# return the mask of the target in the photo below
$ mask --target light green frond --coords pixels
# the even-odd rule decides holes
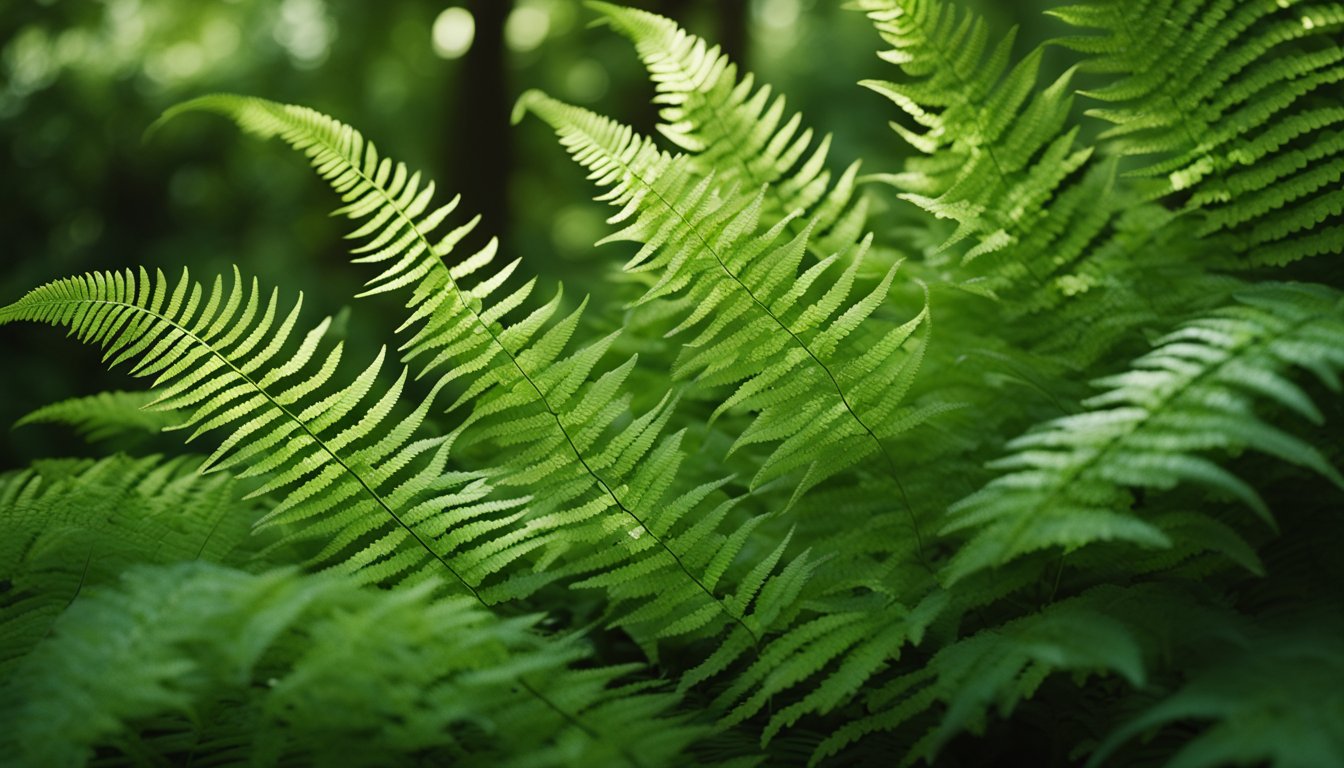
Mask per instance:
[[[603,371],[603,360],[615,336],[598,339],[568,352],[584,306],[554,321],[561,296],[511,324],[504,316],[523,306],[532,284],[491,301],[515,265],[488,273],[497,249],[495,241],[451,267],[443,260],[476,219],[441,233],[457,201],[433,208],[433,184],[379,153],[355,129],[313,110],[246,97],[217,95],[191,101],[167,112],[165,119],[190,109],[219,112],[259,136],[277,136],[308,155],[314,167],[347,204],[337,212],[356,222],[357,261],[393,265],[368,282],[373,291],[400,291],[409,296],[404,358],[421,366],[419,376],[439,375],[438,386],[453,382],[462,390],[453,407],[470,405],[470,411],[450,434],[467,456],[485,456],[492,485],[526,498],[525,505],[484,498],[466,507],[460,518],[438,514],[434,535],[451,550],[452,566],[490,602],[523,597],[556,580],[616,567],[620,561],[675,587],[658,591],[644,613],[620,620],[643,640],[693,630],[716,630],[726,621],[746,628],[745,617],[714,593],[701,569],[709,567],[711,541],[682,541],[687,524],[677,522],[687,511],[673,500],[689,492],[672,484],[683,457],[676,436],[661,435],[670,413],[670,399],[646,414],[630,414],[622,383],[634,362]],[[372,543],[368,558],[396,544],[400,533]],[[386,498],[391,507],[419,504],[409,484],[407,497]],[[308,502],[291,514],[312,518],[315,506]]]
[[[1065,251],[1055,221],[1071,219],[1073,211],[1054,212],[1069,185],[1065,181],[1089,161],[1091,149],[1076,146],[1076,130],[1066,127],[1072,96],[1070,70],[1044,89],[1036,87],[1043,50],[1039,48],[1014,64],[1011,57],[1015,33],[1004,35],[991,47],[990,25],[980,16],[943,0],[861,0],[852,7],[866,13],[891,49],[879,55],[902,69],[905,81],[866,81],[862,84],[892,100],[917,127],[892,123],[897,133],[926,156],[910,160],[902,173],[884,176],[908,200],[939,218],[956,221],[956,230],[940,249],[945,251],[960,243],[969,243],[958,251],[963,266],[997,253],[991,264],[975,269],[974,274],[997,274],[995,289],[1020,280],[999,263],[1041,262],[1042,254],[1055,250],[1055,264],[1024,264],[1029,273],[1056,269],[1079,258],[1082,244]]]
[[[1054,420],[1008,444],[1013,453],[991,465],[1008,472],[953,507],[945,533],[964,532],[971,536],[947,567],[945,578],[950,583],[1040,549],[1063,547],[1067,552],[1094,542],[1119,540],[1150,547],[1169,546],[1168,537],[1133,509],[1133,489],[1168,490],[1182,483],[1203,486],[1219,496],[1243,502],[1272,525],[1271,515],[1255,489],[1207,457],[1210,451],[1254,450],[1309,469],[1344,488],[1344,478],[1315,447],[1262,419],[1253,406],[1264,400],[1318,423],[1322,417],[1309,395],[1288,377],[1295,369],[1309,371],[1326,385],[1338,390],[1337,372],[1344,367],[1344,304],[1332,291],[1305,286],[1266,286],[1245,294],[1239,304],[1189,323],[1159,341],[1152,352],[1136,361],[1129,371],[1096,382],[1107,390],[1085,402],[1089,410]]]
[[[286,541],[323,538],[339,527],[344,551],[323,550],[314,564],[336,564],[382,582],[419,566],[454,571],[428,533],[400,515],[444,487],[442,474],[450,440],[411,440],[439,389],[393,426],[386,423],[402,382],[372,394],[382,355],[348,385],[336,385],[335,370],[342,354],[340,343],[320,354],[326,320],[299,342],[292,338],[301,299],[280,323],[272,310],[257,319],[260,294],[255,282],[247,289],[237,271],[227,298],[219,278],[208,291],[185,272],[174,286],[160,274],[155,279],[143,272],[99,273],[58,281],[39,288],[0,311],[0,324],[22,320],[65,326],[82,341],[100,345],[112,361],[133,361],[132,373],[154,379],[159,405],[183,411],[184,420],[174,428],[191,431],[188,441],[208,432],[220,434],[221,445],[206,459],[201,471],[235,468],[239,476],[262,478],[252,495],[273,494],[278,502],[260,523],[262,527],[287,526],[324,516],[323,525],[293,527]],[[439,510],[433,522],[441,527],[471,510]],[[455,485],[471,482],[473,474],[449,475]],[[477,585],[461,581],[469,591]]]
[[[785,97],[774,95],[769,85],[757,88],[750,72],[738,77],[738,68],[719,48],[683,30],[674,21],[647,11],[590,1],[604,21],[633,42],[657,90],[654,103],[660,106],[658,130],[688,156],[701,175],[715,174],[721,185],[766,190],[762,219],[771,225],[795,211],[803,211],[814,233],[809,246],[823,257],[861,239],[867,207],[866,199],[854,196],[859,163],[852,164],[834,181],[826,167],[830,136],[815,141],[812,129],[803,127],[800,114],[786,114]]]
[[[624,227],[607,240],[630,240],[643,245],[626,269],[653,272],[657,277],[640,302],[685,296],[688,315],[673,332],[699,330],[683,347],[673,375],[694,378],[702,387],[733,387],[718,412],[736,408],[758,414],[737,444],[769,443],[774,446],[752,483],[757,486],[779,476],[799,471],[804,479],[797,493],[879,453],[907,388],[900,380],[917,369],[923,344],[907,344],[927,316],[927,309],[902,326],[884,326],[872,316],[891,288],[894,268],[862,296],[852,296],[871,237],[797,273],[812,226],[791,237],[783,232],[787,219],[769,226],[761,220],[762,196],[752,191],[717,187],[715,177],[702,177],[685,157],[661,153],[649,140],[616,122],[534,92],[523,96],[518,109],[532,111],[556,129],[562,143],[606,193],[601,197],[622,210],[610,219]],[[850,343],[861,326],[866,345]]]

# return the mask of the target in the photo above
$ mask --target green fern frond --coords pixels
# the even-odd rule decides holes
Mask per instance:
[[[1035,614],[980,632],[946,646],[918,668],[867,692],[866,703],[871,714],[852,720],[820,742],[809,764],[818,765],[868,734],[896,729],[931,712],[939,713],[934,725],[906,746],[902,766],[922,760],[930,764],[950,738],[966,730],[982,731],[992,710],[1005,717],[1031,696],[1048,676],[1064,669],[1081,673],[1116,673],[1135,685],[1141,685],[1146,677],[1143,646],[1129,626],[1098,607],[1117,599],[1111,592],[1058,602]]]
[[[675,712],[676,697],[644,682],[622,680],[629,670],[619,667],[569,668],[589,655],[580,644],[544,640],[532,630],[535,618],[500,621],[465,598],[435,598],[434,582],[396,591],[361,589],[348,580],[273,571],[253,575],[204,563],[129,570],[118,589],[94,590],[59,619],[52,634],[0,689],[7,726],[0,742],[18,766],[83,765],[95,751],[142,763],[188,763],[199,749],[208,748],[212,759],[270,765],[294,763],[368,765],[422,761],[482,766],[679,765],[678,754],[706,731]]]
[[[6,532],[0,543],[0,572],[5,578],[5,588],[0,597],[0,669],[5,669],[47,634],[54,618],[88,587],[112,582],[124,568],[137,564],[203,559],[218,562],[238,559],[249,527],[259,512],[242,500],[233,479],[224,474],[200,476],[201,458],[186,456],[177,458],[116,456],[100,460],[41,461],[28,469],[0,478],[0,527]]]
[[[152,392],[111,391],[88,396],[72,398],[44,406],[27,414],[15,422],[15,427],[33,424],[63,424],[71,427],[88,442],[98,442],[125,435],[138,435],[158,433],[174,425],[181,419],[172,411],[152,410],[147,407],[157,396]]]
[[[1100,30],[1102,34],[1067,38],[1059,43],[1092,56],[1087,67],[1107,74],[1112,81],[1086,94],[1107,104],[1088,113],[1113,125],[1103,135],[1110,153],[1143,158],[1148,163],[1131,174],[1152,179],[1149,195],[1172,197],[1200,214],[1199,233],[1242,258],[1228,263],[1243,265],[1283,264],[1307,257],[1344,252],[1344,194],[1339,183],[1344,173],[1344,113],[1335,97],[1344,78],[1344,3],[1295,1],[1246,3],[1163,0],[1142,3],[1094,0],[1049,12],[1081,30]]]
[[[259,524],[286,528],[282,545],[315,539],[325,544],[308,562],[354,573],[363,581],[414,583],[436,578],[445,569],[479,601],[481,582],[510,561],[498,556],[509,538],[480,540],[476,519],[525,502],[480,501],[489,492],[482,474],[445,470],[454,436],[412,440],[443,384],[442,379],[415,410],[390,426],[386,422],[402,390],[406,374],[380,395],[371,396],[383,355],[348,385],[334,388],[331,380],[342,353],[339,343],[322,357],[317,354],[328,320],[316,327],[290,355],[282,355],[297,318],[301,300],[277,326],[275,293],[263,314],[256,283],[247,291],[238,272],[227,296],[218,278],[208,293],[185,273],[173,288],[162,276],[153,279],[144,273],[98,273],[44,285],[0,311],[0,324],[21,320],[68,326],[81,340],[102,345],[113,364],[135,359],[132,374],[156,377],[160,405],[191,412],[179,429],[195,428],[193,436],[219,429],[228,433],[203,468],[241,467],[240,476],[264,476],[253,496],[274,492],[280,499]],[[564,707],[524,680],[519,683],[542,705],[564,712]]]
[[[314,558],[316,564],[336,563],[381,582],[419,567],[448,568],[469,591],[477,588],[448,563],[432,527],[481,514],[472,494],[484,480],[470,473],[442,473],[452,441],[447,438],[411,440],[434,400],[433,393],[394,426],[386,422],[402,390],[406,373],[391,387],[371,396],[383,355],[346,386],[334,386],[333,377],[342,355],[341,343],[319,355],[328,318],[295,344],[291,340],[303,299],[283,315],[276,291],[266,301],[254,280],[248,288],[236,269],[230,291],[218,277],[208,290],[185,272],[175,285],[142,270],[136,273],[96,273],[43,285],[0,311],[0,324],[23,320],[68,327],[81,341],[102,346],[109,365],[132,362],[132,375],[155,378],[156,405],[189,413],[175,430],[192,430],[188,442],[209,431],[223,434],[219,446],[205,461],[201,471],[239,468],[238,477],[263,476],[265,481],[250,495],[275,494],[281,499],[260,523],[262,527],[288,525],[325,516],[324,524],[306,526],[291,535],[300,538],[324,537],[337,527],[344,533]],[[467,493],[444,497],[445,490],[465,488]]]
[[[758,442],[775,446],[752,481],[754,486],[795,471],[804,473],[795,495],[885,449],[881,441],[917,424],[927,413],[901,404],[921,362],[924,344],[906,344],[922,325],[927,338],[928,307],[903,325],[876,330],[866,321],[883,302],[895,277],[895,266],[867,294],[855,299],[850,296],[871,237],[841,254],[833,254],[798,273],[811,226],[792,238],[783,235],[783,221],[760,232],[762,195],[717,188],[712,177],[700,177],[685,157],[663,154],[647,139],[614,121],[534,92],[522,96],[518,110],[533,112],[553,127],[575,160],[590,171],[590,179],[609,190],[600,198],[622,209],[610,221],[626,225],[605,241],[630,240],[644,245],[626,270],[656,272],[657,278],[640,302],[673,297],[683,308],[684,318],[671,334],[698,328],[699,334],[684,345],[672,374],[693,377],[704,387],[733,386],[713,416],[738,408],[758,414],[737,441],[735,450]],[[848,338],[861,328],[870,333],[861,347]]]
[[[1070,70],[1043,90],[1036,87],[1043,51],[1039,47],[1015,65],[1011,63],[1015,29],[989,49],[990,31],[985,19],[942,0],[861,0],[853,6],[867,14],[891,49],[878,55],[901,68],[910,80],[902,82],[869,80],[861,83],[896,103],[919,128],[911,129],[893,122],[892,129],[927,157],[910,160],[904,173],[882,177],[901,190],[902,196],[935,216],[957,222],[957,228],[941,250],[970,239],[971,245],[960,257],[963,265],[987,255],[1007,251],[1002,259],[1031,271],[1046,247],[1059,251],[1065,243],[1055,243],[1062,218],[1076,227],[1096,228],[1108,218],[1106,207],[1088,212],[1076,211],[1078,200],[1053,210],[1055,199],[1071,174],[1083,167],[1093,153],[1089,147],[1075,148],[1077,129],[1066,129],[1072,97]],[[1072,248],[1056,257],[1059,262],[1070,263],[1077,253]],[[1108,183],[1104,168],[1096,183]],[[1099,202],[1092,196],[1084,204],[1090,208]]]
[[[1132,512],[1132,488],[1167,490],[1181,483],[1195,483],[1245,503],[1272,524],[1267,507],[1250,485],[1202,455],[1212,450],[1235,451],[1248,448],[1315,471],[1344,488],[1344,479],[1315,447],[1266,422],[1252,409],[1257,400],[1267,400],[1316,423],[1323,417],[1306,392],[1286,376],[1294,369],[1307,370],[1335,392],[1340,388],[1337,372],[1344,367],[1344,302],[1330,290],[1306,286],[1267,286],[1244,294],[1239,304],[1189,323],[1160,340],[1152,352],[1136,361],[1129,371],[1097,382],[1108,390],[1087,401],[1088,411],[1054,420],[1008,444],[1013,453],[991,466],[1010,471],[953,507],[944,533],[968,532],[970,537],[946,568],[945,579],[950,584],[978,571],[998,566],[1030,552],[1055,547],[1073,550],[1093,542],[1119,540],[1150,547],[1168,546],[1169,538],[1153,524]]]
[[[1340,640],[1344,633],[1338,614],[1295,619],[1295,627],[1276,619],[1272,630],[1243,631],[1216,650],[1204,654],[1184,685],[1111,734],[1090,757],[1089,768],[1110,764],[1126,742],[1139,737],[1152,738],[1153,732],[1169,726],[1189,727],[1192,722],[1213,721],[1205,730],[1171,749],[1166,765],[1183,768],[1203,768],[1250,763],[1287,768],[1344,764],[1344,647]]]
[[[562,357],[583,308],[548,326],[561,296],[509,326],[503,317],[523,305],[535,282],[530,282],[492,305],[486,301],[507,280],[517,261],[467,289],[464,281],[487,268],[497,251],[495,241],[451,268],[442,261],[476,218],[440,237],[434,234],[456,205],[456,200],[429,213],[434,186],[384,157],[353,128],[312,110],[244,97],[217,95],[182,104],[164,117],[195,109],[219,112],[260,136],[277,136],[309,155],[315,168],[348,203],[339,212],[360,223],[350,237],[363,240],[357,261],[394,263],[370,282],[373,291],[400,290],[410,293],[405,359],[426,359],[421,375],[442,370],[440,384],[456,381],[464,389],[452,407],[471,403],[471,411],[451,433],[465,445],[482,444],[494,449],[488,455],[508,457],[504,466],[490,466],[493,485],[527,494],[526,508],[442,533],[449,546],[474,546],[462,573],[472,583],[509,571],[485,593],[490,601],[517,598],[565,576],[592,576],[580,584],[611,589],[616,602],[635,598],[645,603],[639,612],[614,613],[615,621],[645,641],[715,628],[727,620],[754,635],[761,631],[743,613],[749,600],[739,595],[735,608],[715,587],[746,541],[750,528],[718,533],[732,504],[713,497],[721,483],[689,489],[672,484],[683,457],[680,434],[662,435],[676,399],[669,397],[645,414],[631,415],[621,387],[635,360],[592,378],[614,337],[608,336]],[[558,567],[523,569],[517,563],[527,556],[536,564],[565,560]],[[714,525],[707,526],[692,513],[701,504]],[[642,576],[638,585],[620,583],[635,574]]]
[[[596,115],[532,94],[520,101],[556,127],[562,141],[601,185],[615,185],[603,198],[624,209],[615,218],[629,225],[612,238],[631,239],[646,245],[627,268],[663,270],[644,301],[668,294],[689,314],[676,330],[703,327],[700,337],[687,345],[680,361],[702,361],[701,384],[741,384],[715,412],[716,416],[734,407],[758,411],[758,417],[738,439],[736,447],[784,439],[761,466],[754,483],[777,476],[784,450],[805,458],[823,456],[808,468],[793,497],[874,454],[875,436],[853,412],[840,382],[883,388],[898,401],[910,382],[923,351],[922,345],[903,361],[892,357],[925,319],[924,314],[892,332],[874,328],[863,322],[884,297],[893,275],[835,322],[851,323],[852,337],[783,324],[780,317],[823,325],[844,302],[867,243],[839,257],[851,268],[827,287],[816,305],[807,306],[808,287],[823,281],[835,255],[797,276],[808,228],[789,241],[779,223],[756,236],[761,199],[736,195],[731,188],[710,192],[714,179],[700,179],[685,158],[669,158],[625,128]],[[827,714],[846,703],[908,643],[920,637],[928,609],[913,611],[892,598],[874,571],[852,582],[829,574],[832,563],[800,570],[794,563],[761,592],[759,607],[782,631],[757,649],[743,633],[729,634],[706,660],[682,677],[682,688],[713,682],[722,688],[714,703],[725,725],[741,724],[767,707],[778,708],[762,733],[763,746],[806,717]],[[918,531],[903,525],[894,541],[873,542],[882,552],[867,563],[919,563]],[[924,415],[891,409],[873,421],[895,434]],[[898,500],[899,488],[887,487],[887,500]],[[844,429],[848,443],[835,441],[835,430]],[[822,339],[820,358],[809,344]],[[838,382],[828,364],[843,372]],[[688,283],[683,300],[675,291]]]
[[[823,258],[863,238],[867,199],[854,196],[859,163],[852,163],[834,183],[826,167],[830,135],[815,143],[812,130],[803,126],[800,114],[787,115],[784,96],[773,96],[768,84],[757,88],[750,72],[738,79],[738,68],[719,48],[683,30],[673,20],[645,11],[599,2],[589,2],[614,29],[632,40],[658,91],[653,103],[660,105],[658,130],[687,155],[701,176],[714,173],[721,185],[765,190],[761,218],[768,226],[799,210],[813,229],[809,246]]]

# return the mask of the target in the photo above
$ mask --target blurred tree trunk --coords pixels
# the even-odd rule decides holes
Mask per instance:
[[[443,177],[456,180],[455,188],[472,191],[467,205],[482,215],[482,224],[461,247],[482,247],[491,235],[505,235],[509,225],[508,183],[512,167],[510,111],[512,94],[503,34],[505,22],[513,6],[513,0],[468,0],[465,5],[475,19],[475,39],[462,61],[458,81],[452,84],[455,97],[448,118],[452,138],[449,156],[450,169]]]
[[[716,23],[718,37],[717,41],[722,48],[723,52],[739,65],[739,72],[751,69],[747,59],[749,54],[748,23],[748,0],[717,0],[713,4],[717,16]]]

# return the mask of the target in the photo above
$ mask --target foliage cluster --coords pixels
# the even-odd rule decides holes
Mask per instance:
[[[298,296],[234,272],[202,281],[134,268],[49,282],[0,310],[0,321],[59,325],[151,386],[53,403],[23,421],[62,423],[119,449],[100,459],[47,459],[0,478],[5,587],[0,605],[0,750],[26,765],[229,763],[580,765],[987,763],[994,753],[1041,765],[1344,765],[1344,610],[1338,424],[1344,351],[1344,107],[1344,3],[1291,0],[1090,0],[1051,10],[1060,34],[1030,51],[953,0],[857,0],[885,44],[892,79],[862,83],[894,104],[892,128],[918,155],[887,172],[834,163],[827,138],[715,47],[656,14],[593,2],[600,20],[632,41],[656,88],[660,138],[533,90],[519,100],[516,117],[545,123],[613,210],[607,253],[623,252],[592,297],[543,296],[459,203],[346,124],[306,108],[235,95],[201,96],[164,115],[209,111],[300,151],[341,200],[354,263],[373,269],[358,295],[397,302],[404,320],[375,359],[348,361],[330,317],[313,323]],[[144,435],[179,432],[200,454],[145,452]],[[1068,59],[1061,77],[1043,77],[1046,57]]]

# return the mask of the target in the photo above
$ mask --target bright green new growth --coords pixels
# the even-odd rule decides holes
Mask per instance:
[[[48,460],[0,477],[4,589],[0,594],[0,750],[27,765],[203,762],[522,765],[856,764],[964,761],[967,754],[1012,754],[1101,765],[1344,764],[1341,446],[1334,434],[1344,357],[1344,282],[1330,269],[1343,247],[1339,100],[1341,3],[1096,0],[1050,11],[1074,31],[1022,55],[1013,36],[948,0],[858,0],[888,48],[891,80],[864,82],[900,110],[894,132],[915,155],[832,168],[829,144],[716,48],[655,14],[593,2],[602,20],[631,41],[653,80],[666,148],[616,121],[530,90],[517,106],[547,123],[615,212],[609,238],[638,245],[625,267],[643,295],[536,301],[498,240],[464,256],[454,249],[479,223],[348,125],[309,109],[239,95],[205,95],[167,113],[212,112],[301,152],[340,198],[354,261],[377,268],[360,293],[400,296],[405,318],[373,361],[347,368],[328,321],[305,325],[301,305],[240,275],[200,282],[132,269],[57,280],[0,309],[0,324],[27,320],[60,326],[152,385],[152,394],[108,393],[46,406],[21,423],[70,425],[92,440],[163,431],[206,445],[204,456]],[[870,214],[863,182],[892,186],[907,205],[889,213],[933,245],[887,240],[891,222]],[[615,333],[596,336],[582,318],[588,305],[625,320]],[[668,372],[662,391],[634,393],[636,372]],[[618,334],[650,351],[612,361]]]

